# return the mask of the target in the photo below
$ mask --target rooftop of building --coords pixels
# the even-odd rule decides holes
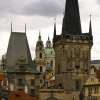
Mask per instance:
[[[38,100],[38,97],[37,96],[33,96],[25,93],[22,91],[12,91],[14,92],[10,92],[8,96],[8,100]]]
[[[92,59],[91,64],[100,64],[100,60],[93,60]]]

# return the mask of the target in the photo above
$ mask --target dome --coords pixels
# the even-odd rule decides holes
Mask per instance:
[[[52,46],[52,44],[48,36],[48,39],[46,43],[46,48],[51,48]]]
[[[55,55],[54,49],[52,48],[45,48],[45,56],[48,57],[54,57]]]
[[[41,41],[41,36],[39,32],[38,40],[36,44],[36,48],[39,48],[41,51],[44,47],[44,45],[42,39]]]

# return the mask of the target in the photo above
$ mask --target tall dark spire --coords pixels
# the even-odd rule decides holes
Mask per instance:
[[[55,39],[56,35],[56,19],[53,20],[55,20],[54,25],[54,34],[53,39]]]
[[[12,21],[11,23],[11,34],[12,32]]]
[[[26,27],[26,23],[25,25],[25,34],[27,30]]]
[[[77,35],[81,34],[81,27],[80,16],[79,9],[78,0],[66,0],[65,14],[64,16],[62,30],[62,34],[70,34]]]
[[[54,29],[54,34],[56,37],[56,20],[55,18]]]
[[[41,41],[41,33],[39,29],[39,35],[38,40]]]
[[[48,36],[48,41],[50,41],[49,34]]]
[[[92,35],[92,29],[91,18],[91,14],[90,16],[90,21],[89,30],[89,34]]]

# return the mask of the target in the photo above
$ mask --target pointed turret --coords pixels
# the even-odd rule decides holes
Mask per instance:
[[[52,46],[49,36],[48,35],[48,39],[46,43],[46,48],[51,48]]]
[[[25,35],[27,30],[26,27],[26,23],[25,25]]]
[[[7,67],[11,67],[15,65],[16,65],[18,58],[19,60],[22,56],[25,60],[25,63],[32,65],[33,62],[32,61],[31,55],[28,42],[27,38],[25,34],[26,33],[18,32],[12,32],[12,35],[11,33],[8,46],[7,53]]]
[[[50,41],[49,35],[48,37],[48,41]]]
[[[91,14],[90,16],[90,21],[89,30],[89,34],[92,35],[92,27],[91,18]]]
[[[39,30],[39,35],[38,40],[42,41],[41,40],[41,32]]]
[[[56,20],[55,18],[54,29],[54,38],[56,35]]]
[[[78,0],[66,0],[65,14],[64,16],[62,30],[62,34],[67,34],[78,35],[82,33],[81,28],[80,16],[79,9]]]
[[[38,42],[37,40],[36,46],[36,50],[40,50],[44,49],[44,45],[42,39],[41,38],[41,34],[39,30]]]
[[[12,32],[12,21],[11,23],[11,34]]]
[[[89,30],[89,35],[91,40],[93,40],[92,29],[92,24],[91,20],[91,16],[90,14],[90,19]]]
[[[56,18],[55,20],[54,27],[54,31],[53,42],[53,44],[56,36]]]

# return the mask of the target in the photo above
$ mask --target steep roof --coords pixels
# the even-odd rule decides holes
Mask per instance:
[[[38,100],[38,97],[29,95],[30,94],[27,94],[22,91],[13,91],[15,92],[10,92],[8,96],[8,100]]]
[[[100,60],[93,60],[92,59],[91,64],[100,64]]]
[[[81,27],[80,16],[79,9],[78,0],[66,0],[65,12],[63,21],[62,34],[70,34],[77,35],[81,34]]]
[[[33,66],[34,71],[35,73],[36,69],[34,65],[33,64],[31,56],[29,47],[27,38],[26,33],[16,32],[12,32],[10,37],[7,51],[7,56],[6,54],[7,60],[7,67],[11,67],[16,65],[17,61],[22,58],[23,59],[25,59],[25,64],[28,64],[28,66]]]
[[[25,33],[17,32],[12,32],[10,37],[7,51],[7,65],[8,67],[11,66],[15,65],[17,60],[21,58],[19,57],[24,57],[22,58],[26,59],[26,63],[32,64],[32,60],[30,52],[28,43],[27,38]]]

